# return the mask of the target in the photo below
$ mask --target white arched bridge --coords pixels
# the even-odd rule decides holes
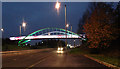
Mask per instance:
[[[79,35],[71,31],[66,30],[68,31],[64,30],[66,29],[56,28],[43,28],[45,29],[41,29],[36,31],[32,33],[27,36],[11,37],[10,36],[10,40],[21,40],[17,43],[19,44],[23,43],[22,44],[32,40],[43,39],[66,39],[66,35],[67,35],[67,39],[84,39],[85,38],[85,34],[81,34]]]

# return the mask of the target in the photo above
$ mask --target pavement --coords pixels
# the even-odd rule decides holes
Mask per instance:
[[[67,68],[71,69],[70,68],[74,69],[78,68],[76,69],[111,69],[103,65],[88,58],[83,55],[72,55],[65,53],[61,54],[57,54],[55,49],[39,49],[35,50],[32,50],[32,51],[33,52],[28,52],[31,51],[30,49],[29,51],[28,50],[26,51],[25,49],[23,53],[21,52],[14,54],[16,53],[2,54],[2,66],[3,68],[1,69],[40,69],[44,68],[45,69],[45,68],[50,69],[50,68],[54,69],[52,68],[56,69],[61,68],[59,69],[64,68],[62,69],[66,68],[69,69]],[[27,52],[29,53],[26,53]]]

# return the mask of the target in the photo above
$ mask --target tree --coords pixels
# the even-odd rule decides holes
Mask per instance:
[[[104,48],[109,47],[109,44],[111,40],[115,39],[115,37],[113,35],[113,30],[112,30],[113,28],[111,27],[113,23],[112,23],[111,19],[112,21],[112,16],[113,8],[112,10],[111,5],[104,3],[97,3],[94,10],[91,14],[89,18],[87,18],[85,23],[83,27],[84,27],[84,32],[85,32],[88,39],[88,41],[89,45],[90,43],[89,48]]]

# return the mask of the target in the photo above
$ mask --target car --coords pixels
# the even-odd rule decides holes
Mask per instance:
[[[70,48],[75,48],[75,46],[70,46]]]
[[[64,48],[62,47],[58,47],[57,49],[57,53],[61,53],[60,54],[64,53]]]

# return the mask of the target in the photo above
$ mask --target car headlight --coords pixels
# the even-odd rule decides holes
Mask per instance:
[[[64,48],[61,48],[61,52],[63,49]]]
[[[61,50],[59,47],[58,50]]]

